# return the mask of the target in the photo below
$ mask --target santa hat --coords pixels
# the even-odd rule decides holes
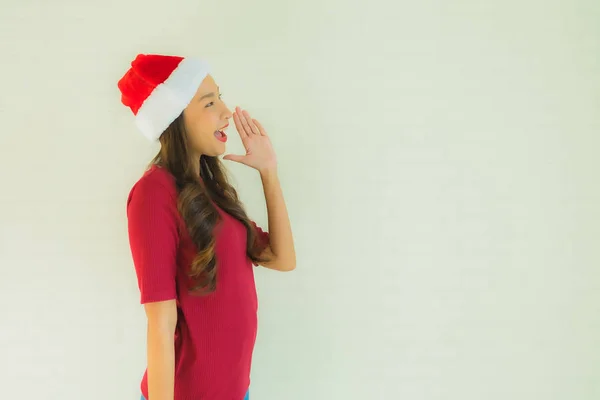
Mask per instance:
[[[135,124],[145,137],[153,141],[157,140],[168,126],[180,115],[190,102],[202,82],[209,72],[209,65],[203,60],[175,56],[139,54],[131,64],[131,67],[119,81],[118,86],[122,95],[121,102],[130,108],[135,116]]]

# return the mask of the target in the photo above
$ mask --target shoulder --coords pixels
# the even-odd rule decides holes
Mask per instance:
[[[141,197],[146,201],[150,201],[155,198],[170,199],[174,201],[177,199],[177,192],[174,178],[166,169],[156,166],[151,166],[134,184],[131,189],[129,194],[127,203],[129,204],[134,197]]]

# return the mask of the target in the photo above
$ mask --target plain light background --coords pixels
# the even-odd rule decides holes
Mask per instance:
[[[0,183],[0,398],[19,400],[136,400],[145,363],[145,318],[139,299],[126,233],[125,202],[129,189],[158,149],[135,130],[130,110],[121,105],[116,83],[138,52],[192,55],[209,59],[227,103],[247,108],[268,129],[279,158],[280,175],[294,231],[298,257],[297,270],[287,274],[256,270],[260,304],[260,325],[252,375],[253,400],[409,399],[414,400],[591,400],[600,398],[600,191],[598,183],[600,132],[600,6],[597,1],[364,1],[332,0],[276,1],[46,1],[2,0],[0,12]],[[258,174],[244,166],[227,164],[249,213],[263,226],[268,222]],[[242,146],[232,126],[228,152],[240,153]]]

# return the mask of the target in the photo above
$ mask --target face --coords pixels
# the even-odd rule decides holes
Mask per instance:
[[[202,82],[190,104],[184,109],[183,116],[189,143],[198,159],[200,155],[215,156],[225,153],[227,137],[223,131],[229,124],[228,120],[232,117],[232,113],[221,99],[219,88],[209,74]]]

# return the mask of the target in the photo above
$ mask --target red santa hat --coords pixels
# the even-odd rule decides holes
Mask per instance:
[[[121,102],[130,108],[135,116],[135,124],[145,137],[153,141],[157,140],[168,126],[180,115],[190,102],[202,82],[209,72],[209,65],[203,60],[176,56],[139,54],[131,64],[130,68],[117,83],[122,95]]]

